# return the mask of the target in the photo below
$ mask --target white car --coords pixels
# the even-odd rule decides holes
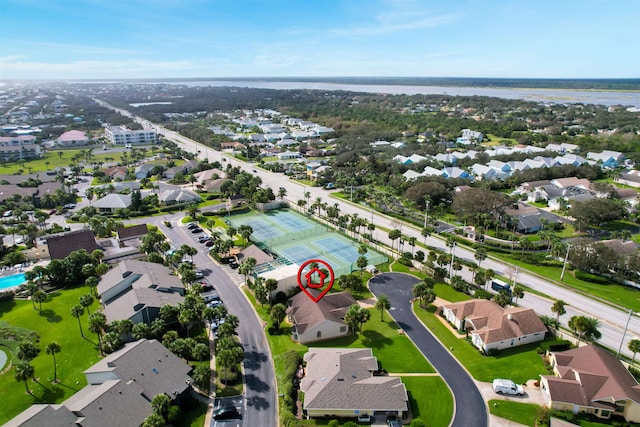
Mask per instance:
[[[505,394],[522,396],[525,393],[521,385],[515,384],[512,380],[504,379],[493,379],[493,390],[498,394]]]

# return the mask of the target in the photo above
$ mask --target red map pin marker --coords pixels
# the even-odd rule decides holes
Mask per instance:
[[[335,278],[334,273],[330,265],[324,261],[316,259],[311,259],[302,264],[298,271],[297,279],[300,289],[312,300],[316,303],[332,288]],[[304,283],[301,276],[307,266],[314,263],[321,264],[329,273],[329,279],[326,275],[319,267],[314,267],[304,275]],[[326,284],[326,288],[323,290],[316,296],[309,292],[308,288],[315,289],[322,289]],[[314,283],[312,279],[315,274],[320,279],[318,283]]]

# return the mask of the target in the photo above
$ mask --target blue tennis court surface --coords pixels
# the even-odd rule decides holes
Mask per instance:
[[[275,237],[284,234],[279,230],[271,226],[263,221],[259,219],[254,219],[247,222],[248,225],[252,227],[254,237],[259,240],[263,240]]]
[[[348,242],[337,239],[333,237],[325,238],[324,239],[316,240],[312,243],[316,246],[322,248],[323,252],[327,252],[341,259],[346,263],[351,263],[356,261],[360,255],[355,247]]]
[[[289,231],[299,231],[311,228],[314,224],[295,216],[290,213],[286,212],[281,212],[276,215],[268,215],[269,218],[283,227]]]
[[[306,246],[297,245],[284,249],[279,250],[278,253],[288,259],[294,263],[298,264],[302,264],[307,261],[311,259],[318,258],[318,253],[311,249]]]

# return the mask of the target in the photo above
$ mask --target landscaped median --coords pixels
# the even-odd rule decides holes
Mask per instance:
[[[401,376],[409,395],[409,403],[413,417],[421,416],[423,420],[428,419],[430,426],[449,426],[453,415],[453,398],[450,391],[442,379],[408,338],[400,332],[400,328],[386,312],[381,322],[379,311],[370,308],[371,316],[358,333],[337,339],[317,342],[309,346],[318,347],[370,348],[384,370],[392,375]],[[283,323],[280,335],[267,335],[274,361],[279,393],[283,391],[285,376],[285,354],[292,349],[301,356],[307,351],[308,346],[299,344],[293,341],[290,336],[291,326]],[[245,291],[260,317],[268,324],[269,316],[266,308],[258,304],[250,291]],[[310,426],[317,425],[325,425],[331,420],[325,419],[299,420],[300,425]],[[282,419],[283,399],[281,395],[280,406]],[[338,286],[334,286],[338,292]]]

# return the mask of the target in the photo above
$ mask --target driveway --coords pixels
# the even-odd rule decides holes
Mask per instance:
[[[488,426],[488,412],[484,399],[475,382],[459,363],[423,325],[413,313],[411,304],[412,294],[412,287],[420,280],[412,276],[399,273],[385,273],[374,277],[370,280],[369,287],[376,296],[383,294],[388,296],[391,306],[390,313],[393,318],[442,377],[451,389],[454,399],[454,417],[451,425],[463,427],[471,426],[478,427]]]

